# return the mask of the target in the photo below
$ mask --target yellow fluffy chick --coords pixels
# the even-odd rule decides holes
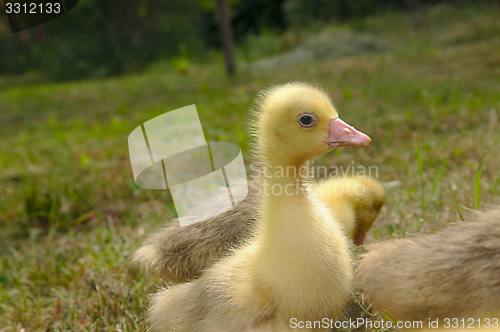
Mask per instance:
[[[258,187],[250,185],[248,189],[249,194],[238,206],[217,216],[198,223],[182,227],[176,220],[153,235],[148,240],[133,256],[133,260],[145,269],[167,281],[174,283],[189,281],[200,276],[203,270],[207,268],[230,252],[232,248],[238,247],[249,240],[255,227],[256,210],[259,193]],[[362,177],[347,177],[343,178],[320,179],[317,183],[318,192],[334,215],[346,234],[353,237],[354,242],[358,245],[362,244],[366,232],[370,229],[386,199],[385,189],[381,183],[374,179]],[[220,197],[216,196],[203,211],[211,213],[210,209],[220,209],[219,205],[226,202],[227,190]],[[231,188],[232,192],[243,189],[248,184],[245,181]]]
[[[302,171],[307,161],[328,152],[334,147],[352,145],[364,146],[371,144],[369,137],[340,120],[330,100],[323,90],[301,83],[290,83],[272,88],[262,93],[256,117],[254,153],[268,170],[267,175],[262,177],[262,186],[268,194],[261,195],[254,234],[248,243],[213,265],[198,279],[160,291],[154,296],[149,311],[149,323],[152,332],[174,331],[183,332],[247,331],[256,328],[288,327],[292,318],[305,321],[320,320],[325,317],[336,319],[342,311],[350,292],[352,273],[348,241],[341,228],[324,203],[309,188],[309,180]],[[276,176],[277,172],[282,172],[283,168],[295,170],[287,176]]]
[[[353,237],[353,241],[357,245],[363,244],[366,234],[373,224],[381,208],[385,204],[386,198],[386,193],[383,185],[378,181],[374,179],[365,177],[346,177],[320,181],[318,188],[320,195],[344,229],[345,233]]]
[[[463,319],[486,317],[492,313],[497,313],[491,317],[500,318],[500,207],[490,211],[478,213],[474,221],[453,223],[435,234],[377,243],[362,259],[358,267],[357,273],[365,293],[371,300],[375,308],[388,311],[391,315],[400,320],[420,320],[425,321],[439,319],[441,323],[447,318]]]

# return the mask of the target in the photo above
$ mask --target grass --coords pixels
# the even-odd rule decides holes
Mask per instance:
[[[64,83],[4,84],[0,86],[0,323],[0,331],[145,331],[144,321],[149,296],[161,282],[130,265],[129,258],[151,231],[175,215],[170,196],[166,192],[140,189],[134,183],[128,157],[127,136],[136,126],[164,112],[196,103],[207,140],[237,142],[249,157],[245,130],[248,111],[258,90],[273,84],[290,80],[302,80],[320,83],[328,89],[343,119],[369,134],[373,140],[372,147],[339,149],[321,158],[316,164],[346,166],[352,165],[377,166],[381,181],[399,180],[403,186],[392,191],[367,243],[432,231],[447,224],[467,217],[467,210],[494,204],[500,182],[500,38],[499,7],[475,8],[457,8],[438,6],[426,9],[426,23],[419,29],[412,28],[407,14],[387,13],[334,28],[373,35],[391,42],[392,48],[382,53],[366,53],[266,70],[244,70],[232,79],[225,78],[219,59],[210,64],[191,64],[183,73],[157,67],[144,73],[108,79]],[[354,300],[344,317],[369,317]],[[278,45],[273,34],[261,44],[271,44],[273,55]],[[246,45],[260,45],[257,40]],[[364,300],[359,303],[369,311]]]

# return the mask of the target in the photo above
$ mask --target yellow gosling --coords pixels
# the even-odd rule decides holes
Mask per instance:
[[[183,332],[248,331],[252,329],[277,328],[287,327],[291,318],[307,321],[319,320],[325,317],[338,318],[350,293],[352,271],[347,239],[337,221],[320,198],[309,189],[309,181],[300,170],[307,161],[323,154],[338,146],[371,144],[369,137],[351,127],[341,120],[325,92],[317,88],[301,83],[290,83],[272,88],[262,93],[256,115],[254,152],[262,163],[270,170],[270,175],[262,179],[263,188],[270,189],[274,186],[289,186],[297,195],[271,194],[260,197],[254,235],[246,244],[212,266],[199,279],[160,291],[153,298],[149,312],[149,323],[152,332],[176,331]],[[274,177],[277,168],[293,166],[297,171],[292,177]]]

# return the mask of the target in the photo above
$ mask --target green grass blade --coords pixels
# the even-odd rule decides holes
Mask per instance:
[[[441,164],[440,168],[436,175],[436,176],[433,182],[433,187],[431,196],[426,199],[423,203],[423,206],[425,206],[430,198],[434,195],[436,191],[440,181],[443,174],[443,172],[448,160],[448,157],[446,157]]]
[[[423,201],[422,205],[425,206],[426,202],[425,197],[424,187],[423,170],[423,163],[421,153],[421,151],[419,147],[417,147],[417,156],[419,172],[422,190],[422,201]]]
[[[480,161],[476,177],[475,186],[475,205],[474,203],[475,209],[479,209],[480,190],[481,186],[481,179],[482,165],[485,155],[486,157],[487,152],[486,151]]]
[[[420,177],[422,188],[424,184],[423,173],[423,164],[421,155],[421,151],[420,148],[417,147],[417,156],[419,171],[419,172]]]
[[[352,291],[351,293],[355,301],[362,310],[364,312],[370,316],[372,317],[377,316],[367,311],[362,305],[359,301],[356,296]]]
[[[443,172],[448,160],[448,157],[446,157],[441,164],[440,168],[436,177],[434,181],[432,193],[433,194],[436,192],[437,188],[443,174]]]
[[[465,221],[465,220],[461,212],[459,207],[457,205],[456,208],[460,217],[461,220],[464,221]]]

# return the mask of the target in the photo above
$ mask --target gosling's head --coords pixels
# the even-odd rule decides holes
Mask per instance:
[[[356,220],[356,227],[353,236],[353,240],[356,245],[362,245],[364,242],[366,234],[369,231],[378,215],[380,210],[385,203],[387,198],[384,186],[377,180],[369,178],[360,178],[359,181],[363,188],[363,195],[355,195],[354,205]]]
[[[347,234],[352,235],[354,243],[359,246],[364,242],[365,236],[372,226],[386,200],[386,192],[384,186],[378,180],[367,177],[342,177],[340,178],[332,178],[325,180],[320,180],[318,188],[321,196],[332,210],[337,214],[341,216],[347,211],[352,211],[354,219],[349,217],[343,218],[343,224]]]
[[[269,166],[284,165],[300,166],[306,161],[321,155],[336,147],[345,146],[367,146],[371,144],[370,138],[365,134],[357,130],[340,119],[330,99],[324,90],[301,82],[294,82],[276,86],[261,92],[257,105],[256,120],[254,124],[254,132],[256,139],[256,156]]]

